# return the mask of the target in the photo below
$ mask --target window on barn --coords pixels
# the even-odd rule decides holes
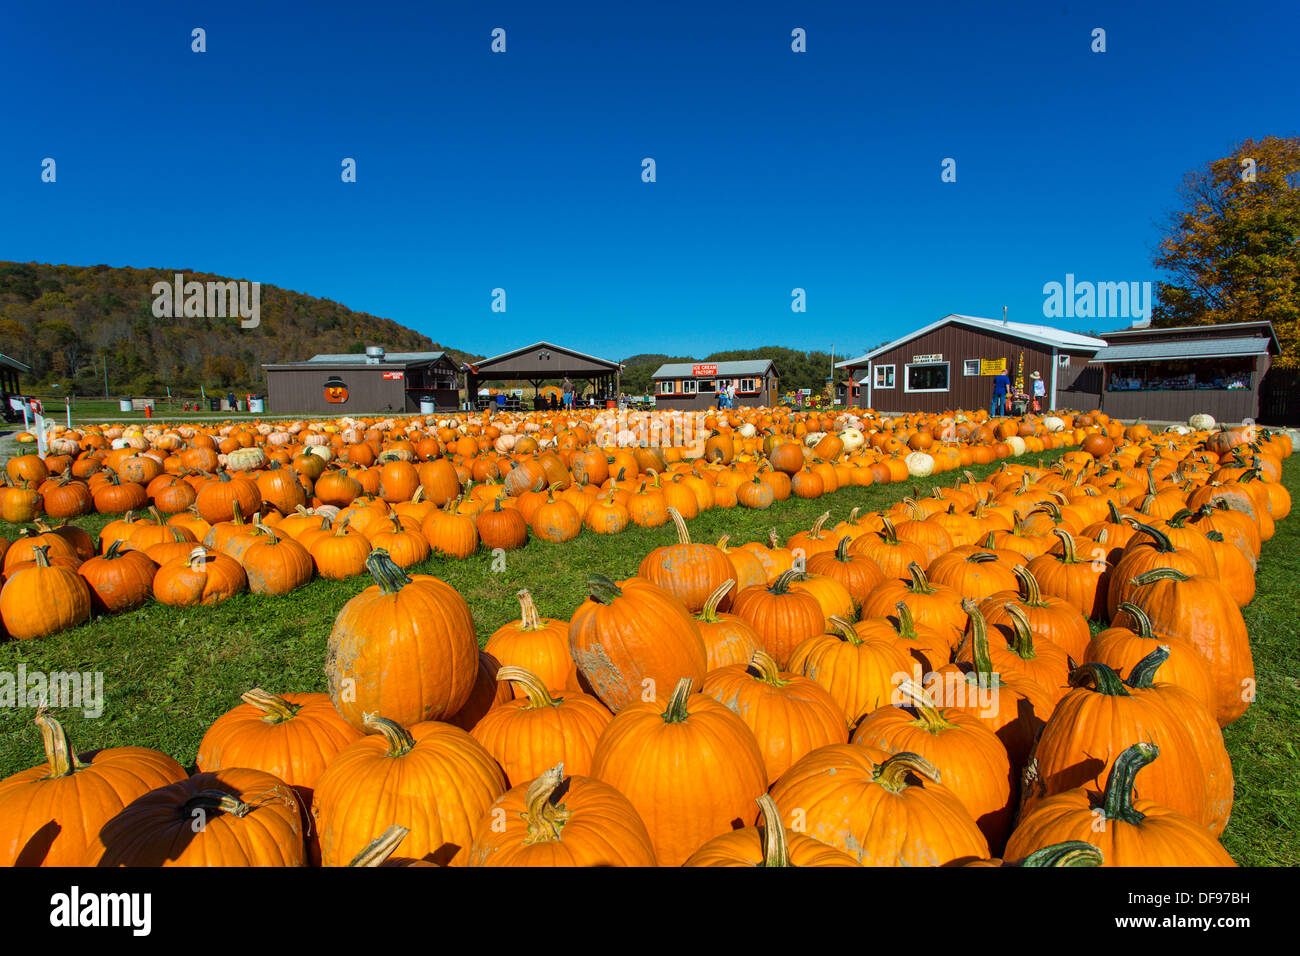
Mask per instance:
[[[895,389],[895,365],[878,365],[874,367],[874,389]]]
[[[980,359],[968,359],[964,361],[963,369],[965,376],[980,376]]]
[[[906,364],[905,391],[910,392],[944,392],[949,390],[949,363],[940,363]]]

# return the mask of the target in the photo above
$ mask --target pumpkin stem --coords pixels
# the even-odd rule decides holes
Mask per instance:
[[[242,800],[237,796],[224,791],[214,789],[200,792],[186,802],[183,807],[182,814],[187,817],[191,816],[194,809],[214,810],[242,818],[254,809],[253,805]]]
[[[693,682],[692,678],[682,678],[676,686],[670,699],[663,718],[665,723],[676,723],[684,721],[689,715],[687,711],[687,702],[692,690]]]
[[[1042,598],[1040,586],[1032,572],[1025,565],[1019,565],[1011,569],[1018,580],[1020,596],[1026,605],[1032,607],[1040,607],[1045,606]]]
[[[918,713],[919,721],[915,724],[929,733],[936,735],[953,726],[943,715],[927,695],[923,687],[911,679],[907,679],[900,684],[898,689],[909,702],[911,707]]]
[[[1056,528],[1051,532],[1061,540],[1064,553],[1062,563],[1067,564],[1075,564],[1080,563],[1077,554],[1075,542],[1073,537],[1069,532],[1062,528]]]
[[[365,566],[370,572],[375,582],[383,594],[389,595],[398,593],[401,589],[413,581],[391,558],[388,551],[382,548],[375,548],[368,555],[365,562]]]
[[[42,568],[46,568],[50,567],[48,557],[49,545],[35,545],[32,549],[36,566]]]
[[[1019,865],[1023,867],[1100,867],[1105,859],[1100,849],[1092,844],[1082,841],[1066,841],[1061,843],[1041,848],[1025,858]]]
[[[398,757],[403,756],[414,748],[416,742],[410,733],[399,724],[389,719],[380,717],[374,714],[363,714],[363,724],[369,731],[381,734],[388,744],[387,757]]]
[[[1152,743],[1138,743],[1129,747],[1117,757],[1108,776],[1102,802],[1103,818],[1110,820],[1117,820],[1136,825],[1146,817],[1133,806],[1133,794],[1135,778],[1138,772],[1157,758],[1159,754],[1159,747]]]
[[[1125,612],[1135,623],[1131,629],[1140,637],[1146,639],[1154,639],[1153,627],[1149,617],[1141,607],[1131,602],[1122,602],[1117,606],[1117,610]]]
[[[896,629],[900,637],[910,640],[917,640],[919,636],[916,630],[914,617],[910,608],[903,600],[894,604],[899,621]]]
[[[522,815],[527,825],[525,844],[557,841],[571,814],[563,805],[551,801],[565,779],[563,761],[536,777],[525,792],[525,809]]]
[[[544,684],[535,674],[523,667],[508,665],[499,668],[496,675],[496,681],[509,681],[520,685],[523,689],[528,700],[527,710],[558,706],[558,702],[552,697]]]
[[[763,650],[759,649],[754,651],[748,664],[747,670],[755,673],[756,678],[773,687],[781,687],[790,683],[780,677],[780,669],[775,660]]]
[[[786,831],[778,809],[770,794],[763,794],[755,801],[759,804],[763,833],[763,858],[761,868],[792,867]]]
[[[34,722],[41,733],[44,750],[50,769],[47,779],[66,777],[77,771],[80,767],[67,732],[57,720],[49,714],[44,702],[38,707]]]
[[[833,629],[845,640],[849,643],[855,645],[860,645],[864,643],[857,631],[853,623],[844,618],[837,615],[832,615],[827,620]]]
[[[383,834],[366,845],[349,863],[348,867],[378,867],[385,863],[411,830],[398,825],[392,825]]]
[[[623,593],[613,580],[604,575],[594,573],[588,576],[588,590],[590,598],[601,604],[610,604]]]
[[[707,598],[701,611],[697,616],[697,620],[707,623],[714,623],[719,620],[717,608],[720,602],[736,583],[735,579],[729,578],[716,588]]]
[[[666,509],[675,526],[678,538],[678,544],[685,545],[691,543],[688,529],[684,518],[678,510],[672,506],[668,506]]]
[[[282,697],[270,693],[260,688],[255,688],[241,695],[241,700],[257,708],[263,712],[262,721],[271,724],[278,724],[294,718],[301,705],[291,703]]]
[[[769,592],[775,595],[783,595],[789,593],[789,587],[791,583],[798,579],[803,572],[794,569],[790,569],[779,575],[769,588]]]
[[[1158,670],[1170,657],[1170,648],[1166,645],[1160,645],[1134,665],[1124,683],[1129,687],[1135,689],[1148,689],[1152,687]]]
[[[1179,582],[1186,582],[1191,578],[1182,572],[1172,568],[1156,568],[1130,580],[1130,584],[1139,587],[1144,587],[1161,580],[1173,580]]]
[[[1169,537],[1161,530],[1152,525],[1146,524],[1130,519],[1136,529],[1150,537],[1157,552],[1162,553],[1171,553],[1176,550]]]
[[[1109,696],[1129,697],[1130,695],[1116,672],[1104,663],[1090,662],[1079,666],[1070,672],[1069,682],[1072,687],[1082,687],[1090,684],[1099,693]]]
[[[189,555],[188,560],[191,570],[198,572],[203,572],[206,570],[204,566],[208,558],[208,552],[204,546],[200,545],[192,549]]]
[[[1012,650],[1023,660],[1030,660],[1036,658],[1033,637],[1029,620],[1023,608],[1013,603],[1005,603],[1004,609],[1010,617],[1014,634],[1013,640],[1011,644]]]
[[[775,550],[779,548],[779,539],[776,528],[772,528],[769,533],[768,539],[769,545],[768,543],[769,550]]]
[[[530,592],[526,587],[518,591],[516,595],[520,605],[521,612],[519,630],[526,631],[534,631],[543,628],[540,617]]]
[[[926,595],[936,593],[937,588],[929,583],[925,571],[916,561],[909,563],[907,570],[911,577],[912,583],[907,589],[911,594]]]
[[[994,671],[989,649],[987,623],[982,613],[974,601],[967,598],[962,600],[962,608],[967,614],[970,627],[970,637],[972,644],[972,659],[978,686],[982,688],[995,687],[1000,684],[998,676]]]
[[[881,517],[883,539],[887,544],[894,545],[899,544],[896,529],[892,521],[889,517]]]
[[[935,783],[940,783],[940,772],[933,764],[920,755],[905,751],[894,755],[875,768],[873,772],[873,780],[892,793],[901,793],[908,785],[905,778],[909,772],[914,773]]]
[[[831,513],[829,510],[819,516],[815,521],[810,531],[807,536],[810,540],[819,540],[824,537],[823,530],[823,526],[830,517]]]

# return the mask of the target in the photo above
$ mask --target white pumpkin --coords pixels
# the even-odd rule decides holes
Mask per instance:
[[[1050,433],[1059,432],[1065,428],[1065,423],[1063,419],[1055,416],[1049,416],[1043,420],[1043,424],[1046,430]]]
[[[1209,431],[1214,429],[1217,423],[1213,416],[1206,413],[1199,413],[1191,415],[1188,422],[1192,429],[1200,431]]]
[[[747,422],[739,427],[738,432],[742,438],[753,438],[756,434],[756,427],[751,423]]]
[[[805,436],[805,444],[810,447],[815,447],[825,435],[825,432],[811,432]]]
[[[934,457],[924,452],[916,451],[907,455],[904,460],[911,477],[927,477],[933,473],[934,465]]]
[[[845,454],[852,453],[862,447],[865,442],[865,437],[859,429],[855,427],[847,427],[839,432],[838,437],[843,442]]]
[[[227,469],[235,471],[251,471],[262,467],[267,461],[265,453],[260,447],[254,446],[250,447],[235,449],[227,455]]]
[[[1012,448],[1013,455],[1017,456],[1025,454],[1027,449],[1024,439],[1018,436],[1011,436],[1003,440]]]
[[[333,456],[332,449],[323,443],[321,444],[310,444],[306,446],[306,452],[317,456],[328,462],[332,460]]]

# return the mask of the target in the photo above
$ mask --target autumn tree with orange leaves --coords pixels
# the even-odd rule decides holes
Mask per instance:
[[[1300,368],[1300,137],[1271,137],[1244,141],[1231,154],[1187,175],[1180,190],[1181,207],[1171,214],[1153,259],[1155,266],[1169,273],[1169,281],[1158,282],[1152,316],[1153,326],[1178,326],[1270,320],[1284,352],[1276,364]]]

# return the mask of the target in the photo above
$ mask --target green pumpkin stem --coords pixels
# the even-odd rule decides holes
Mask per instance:
[[[1160,645],[1134,665],[1124,683],[1129,687],[1135,689],[1149,689],[1153,686],[1158,669],[1170,658],[1170,648],[1166,645]]]
[[[851,561],[852,557],[849,552],[849,548],[852,542],[852,537],[848,535],[844,535],[838,542],[835,552],[835,559],[842,563],[847,563]]]
[[[678,510],[672,506],[668,506],[666,510],[675,527],[678,539],[678,544],[685,545],[691,543],[689,532],[684,518]]]
[[[365,561],[365,565],[383,594],[396,594],[404,587],[412,582],[411,578],[406,574],[400,566],[393,562],[387,550],[380,548],[375,548],[370,552]]]
[[[1022,867],[1098,867],[1103,865],[1104,858],[1100,849],[1092,844],[1082,841],[1067,841],[1042,848],[1032,853],[1018,864]]]
[[[975,602],[968,598],[962,600],[962,607],[968,616],[974,674],[980,688],[1000,686],[999,675],[994,671],[989,648],[987,622]]]
[[[610,604],[623,593],[613,580],[604,575],[594,573],[588,576],[588,591],[591,599],[602,604]]]
[[[781,573],[769,588],[769,592],[775,595],[784,595],[789,593],[789,588],[791,583],[800,579],[799,577],[803,572],[792,569]]]
[[[1005,603],[1004,608],[1010,618],[1014,635],[1011,644],[1012,650],[1023,660],[1029,660],[1037,658],[1030,622],[1023,608],[1013,603]]]
[[[1136,825],[1146,817],[1133,806],[1134,784],[1137,773],[1159,756],[1159,748],[1153,743],[1138,743],[1129,747],[1117,757],[1108,776],[1102,799],[1103,817],[1108,820],[1116,820]]]
[[[687,709],[687,703],[692,691],[693,683],[692,678],[682,678],[675,687],[663,717],[665,723],[676,723],[684,721],[689,715]]]
[[[1109,696],[1127,697],[1131,696],[1117,673],[1107,665],[1096,662],[1090,662],[1078,666],[1069,674],[1069,682],[1072,687],[1081,687],[1091,684],[1096,692]]]
[[[1024,565],[1018,565],[1012,569],[1019,583],[1019,592],[1024,605],[1031,607],[1041,607],[1046,606],[1042,598],[1041,589],[1034,574]]]
[[[1140,637],[1144,639],[1154,639],[1153,625],[1144,609],[1130,602],[1120,602],[1117,607],[1117,611],[1122,611],[1136,623],[1130,629]]]
[[[911,578],[911,584],[906,587],[910,593],[920,595],[929,595],[937,592],[937,587],[930,584],[924,570],[916,561],[909,563],[907,569]]]
[[[1173,568],[1156,568],[1134,578],[1130,579],[1130,584],[1137,587],[1143,587],[1162,580],[1171,580],[1179,582],[1184,582],[1191,580],[1189,576]]]

